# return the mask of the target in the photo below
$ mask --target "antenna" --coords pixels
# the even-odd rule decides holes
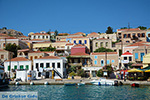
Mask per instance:
[[[130,23],[128,21],[128,29],[130,29]]]

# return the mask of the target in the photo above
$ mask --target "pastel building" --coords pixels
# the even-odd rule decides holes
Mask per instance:
[[[50,39],[50,35],[45,32],[41,32],[39,33],[34,33],[33,35],[33,33],[29,35],[31,40],[34,39],[39,39],[47,41],[51,40]]]
[[[66,64],[65,60],[62,59],[58,57],[54,56],[48,56],[39,58],[33,60],[33,64],[34,66],[33,70],[36,71],[36,77],[37,79],[41,79],[43,75],[45,78],[52,78],[53,74],[52,70],[53,72],[54,70],[54,78],[61,78],[65,77],[66,73]]]

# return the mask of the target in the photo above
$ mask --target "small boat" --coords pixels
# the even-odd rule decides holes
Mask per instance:
[[[114,86],[115,82],[114,84],[114,81],[106,79],[107,78],[101,78],[98,80],[94,80],[90,82],[95,85],[106,86]]]
[[[133,83],[132,82],[131,87],[139,87],[139,84],[137,83]]]
[[[79,83],[76,84],[79,86],[84,86],[86,84],[83,82]]]
[[[63,85],[68,86],[75,86],[77,84],[75,83],[66,83]]]

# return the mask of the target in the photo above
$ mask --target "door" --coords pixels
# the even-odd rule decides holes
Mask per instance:
[[[141,61],[143,61],[143,56],[146,54],[142,53],[140,54],[141,58]]]
[[[104,66],[104,60],[101,60],[101,66]]]
[[[96,72],[94,71],[92,71],[92,76],[95,77],[96,77]]]
[[[46,72],[46,78],[49,78],[49,72]]]

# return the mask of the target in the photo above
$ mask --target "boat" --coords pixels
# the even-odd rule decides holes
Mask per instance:
[[[75,83],[66,83],[63,85],[68,86],[75,86],[77,84]]]
[[[79,83],[76,84],[79,86],[84,86],[86,84],[83,82]]]
[[[137,83],[133,83],[132,82],[131,87],[139,87],[139,84]]]
[[[7,77],[6,73],[4,71],[4,67],[0,65],[0,88],[7,87],[9,83],[9,79]]]
[[[115,82],[111,80],[109,80],[105,78],[101,78],[98,80],[99,79],[95,80],[94,80],[90,82],[94,85],[105,86],[114,86],[115,84]]]

